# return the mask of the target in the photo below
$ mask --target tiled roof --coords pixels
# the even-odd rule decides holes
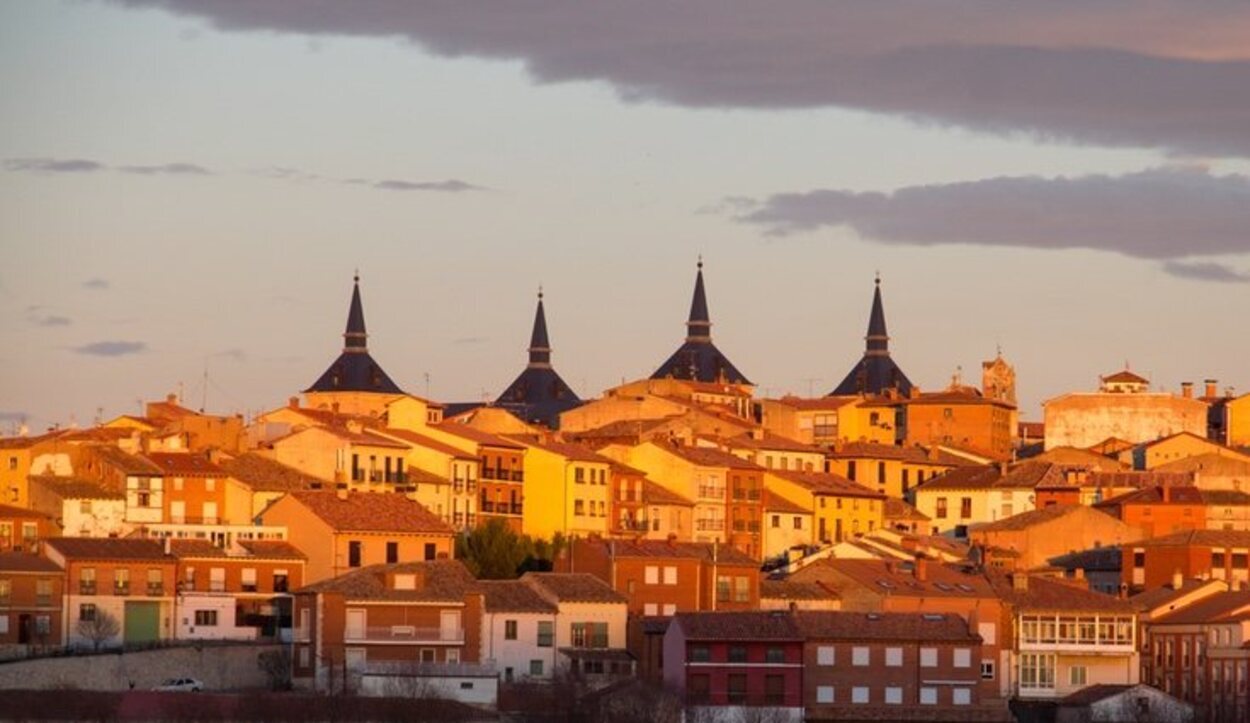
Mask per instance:
[[[818,583],[809,583],[790,580],[783,580],[761,579],[760,584],[760,599],[791,601],[808,600],[835,600],[839,597],[831,590],[824,587]]]
[[[1243,491],[1237,490],[1218,490],[1200,489],[1199,491],[1202,499],[1205,504],[1213,506],[1250,506],[1250,495]]]
[[[903,446],[870,442],[848,442],[837,446],[828,454],[831,459],[866,459],[897,460],[914,464],[955,467],[975,466],[975,464],[964,458],[936,449],[931,451],[919,446]]]
[[[161,468],[145,459],[125,452],[118,447],[107,445],[99,445],[91,447],[92,453],[104,464],[110,466],[127,475],[158,476],[163,474]]]
[[[883,518],[888,519],[897,519],[921,521],[928,521],[930,518],[913,506],[900,499],[892,497],[887,497],[884,504]]]
[[[1114,455],[1132,448],[1137,445],[1132,442],[1112,436],[1102,441],[1087,448],[1089,451],[1103,455]]]
[[[476,460],[480,458],[476,455],[427,436],[405,429],[387,427],[377,431],[381,434],[396,437],[418,447],[435,451],[457,459]]]
[[[1120,488],[1128,487],[1139,488],[1159,486],[1189,486],[1193,484],[1193,474],[1186,473],[1147,471],[1133,471],[1105,472],[1097,471],[1090,473],[1088,484],[1092,486]]]
[[[1148,384],[1149,380],[1139,375],[1132,372],[1126,368],[1126,369],[1101,377],[1102,382]]]
[[[1040,485],[1044,486],[1051,481],[1063,479],[1064,469],[1058,465],[1043,461],[1030,460],[1013,466],[999,479],[992,484],[996,488],[1018,488],[1035,489]]]
[[[973,534],[988,532],[1021,531],[1052,522],[1052,521],[1071,516],[1087,518],[1091,515],[1102,516],[1098,519],[1115,520],[1104,512],[1094,510],[1080,505],[1058,505],[1022,512],[996,521],[977,526],[973,529]]]
[[[159,468],[164,475],[179,477],[208,477],[217,478],[226,477],[227,473],[209,460],[206,456],[196,453],[158,453],[154,452],[145,454],[145,458]]]
[[[379,492],[348,492],[342,500],[335,491],[297,491],[290,493],[290,497],[302,504],[337,531],[391,532],[452,535],[453,531],[447,524],[420,504],[399,493]]]
[[[797,485],[817,495],[827,495],[843,497],[857,497],[883,499],[885,495],[836,474],[821,472],[806,472],[771,469],[770,473]]]
[[[1206,505],[1202,491],[1195,487],[1182,486],[1167,488],[1152,487],[1130,491],[1099,502],[1093,506],[1097,509],[1117,508],[1126,505],[1160,505],[1164,504],[1185,505]]]
[[[917,490],[951,490],[990,489],[1000,478],[1000,473],[998,468],[994,466],[975,466],[959,468],[951,470],[941,475],[931,478],[917,487]]]
[[[765,503],[763,507],[765,512],[800,515],[805,514],[812,514],[813,510],[802,506],[778,495],[767,493],[765,495]]]
[[[723,467],[731,469],[762,471],[763,467],[725,451],[715,448],[679,445],[663,444],[657,443],[657,446],[695,465],[703,467]]]
[[[234,458],[223,459],[217,464],[232,477],[248,485],[254,492],[286,492],[300,490],[314,489],[320,486],[327,488],[332,486],[331,482],[307,474],[302,471],[255,453],[246,453]]]
[[[923,405],[927,404],[940,405],[989,405],[1015,409],[1017,406],[1005,400],[984,397],[979,391],[969,388],[962,388],[958,390],[947,390],[936,392],[924,393],[902,400],[902,404],[909,405]],[[972,389],[966,392],[965,389]]]
[[[674,505],[688,507],[694,507],[694,502],[648,479],[644,479],[642,494],[644,503],[651,505]]]
[[[525,449],[523,444],[501,436],[482,431],[470,426],[453,422],[445,422],[434,427],[442,431],[476,443],[483,446],[520,450]]]
[[[722,612],[698,612],[678,613],[674,616],[672,624],[679,625],[687,640],[700,641],[716,640],[735,641],[803,641],[803,635],[799,630],[793,615],[782,611],[740,611]]]
[[[276,409],[274,412],[285,410],[297,413],[322,426],[331,427],[345,427],[348,422],[356,422],[367,428],[380,426],[381,422],[378,418],[367,415],[352,415],[330,409],[292,406]]]
[[[1195,624],[1215,622],[1241,613],[1250,607],[1250,590],[1239,590],[1237,591],[1219,592],[1180,608],[1180,609],[1152,620],[1152,624]]]
[[[44,543],[60,552],[66,559],[135,560],[147,560],[173,563],[173,558],[165,555],[162,542],[156,540],[143,538],[100,538],[61,537],[45,539]]]
[[[478,582],[478,586],[485,596],[485,608],[487,612],[545,613],[554,615],[558,610],[557,606],[545,599],[528,584],[520,580],[483,580]]]
[[[575,432],[565,432],[566,437],[581,439],[637,438],[682,416],[680,415],[670,415],[670,416],[654,419],[628,420],[617,420],[595,428]]]
[[[1128,600],[1089,590],[1083,582],[1064,582],[1051,578],[1030,575],[1027,580],[1027,589],[1017,590],[1010,575],[991,574],[990,578],[1000,598],[1022,612],[1047,611],[1065,611],[1131,613],[1136,609]]]
[[[62,477],[47,475],[29,477],[29,481],[42,486],[65,500],[93,500],[100,499],[125,500],[125,493],[120,487],[112,488],[99,481],[75,477]]]
[[[360,432],[353,431],[345,427],[328,426],[319,428],[355,445],[369,446],[394,449],[408,449],[410,445],[389,438],[376,433],[370,429],[362,427]]]
[[[759,440],[749,433],[740,435],[730,438],[707,436],[702,437],[731,448],[765,451],[783,451],[824,455],[824,450],[817,446],[802,443],[784,436],[765,431]]]
[[[637,469],[616,461],[612,461],[610,467],[614,476],[619,476],[646,477],[647,472]]]
[[[1250,547],[1250,531],[1200,529],[1181,532],[1147,539],[1132,544],[1137,547],[1182,546],[1221,547]]]
[[[0,438],[0,449],[24,449],[32,447],[42,442],[50,440],[58,436],[59,432],[50,432],[45,434],[32,436],[28,436],[6,437]]]
[[[0,552],[0,572],[13,573],[62,573],[63,569],[51,560],[44,557],[26,552]]]
[[[710,562],[715,554],[717,561],[725,565],[742,565],[758,567],[757,561],[729,545],[724,544],[668,541],[638,539],[634,540],[592,541],[580,542],[576,544],[588,544],[611,545],[617,558],[675,558],[696,559]]]
[[[537,573],[532,572],[524,574],[521,580],[536,587],[544,596],[559,602],[580,603],[598,603],[607,604],[627,602],[627,598],[614,590],[607,583],[592,575],[584,573]]]
[[[249,560],[261,559],[274,560],[307,560],[306,555],[289,542],[275,540],[253,541],[239,541],[238,545],[243,554],[234,553],[218,547],[207,540],[193,539],[173,539],[171,543],[171,552],[175,557],[190,559],[226,559]]]
[[[1122,557],[1121,548],[1117,546],[1107,546],[1069,553],[1051,558],[1047,561],[1053,565],[1068,570],[1082,569],[1087,572],[1093,571],[1104,572],[1120,571],[1122,566]]]
[[[523,444],[562,456],[568,459],[583,462],[610,465],[616,464],[615,460],[598,454],[587,447],[577,444],[552,440],[539,442],[526,440]],[[509,438],[519,441],[519,436],[509,434]]]
[[[43,519],[51,519],[50,515],[28,508],[4,504],[0,504],[0,519],[28,518]]]
[[[1145,685],[1146,684],[1097,684],[1088,686],[1068,695],[1059,701],[1060,707],[1085,707],[1120,695]],[[1156,692],[1160,692],[1152,688]]]
[[[825,611],[795,611],[794,616],[799,630],[808,640],[903,641],[964,642],[973,643],[980,640],[961,616],[949,613],[920,613]]]
[[[803,398],[787,395],[778,399],[768,400],[788,406],[794,409],[806,411],[834,411],[844,406],[859,401],[860,396],[830,396],[815,398]]]
[[[1046,461],[1068,466],[1079,466],[1108,471],[1126,469],[1129,466],[1115,459],[1085,449],[1081,449],[1068,446],[1062,446],[1047,450],[1033,457],[1031,461]]]
[[[839,590],[852,586],[880,595],[920,597],[995,598],[997,594],[985,575],[974,570],[966,572],[959,566],[927,561],[923,581],[917,578],[914,563],[903,563],[872,559],[824,559],[811,564],[792,574],[789,579],[805,582],[822,582]]]
[[[1239,476],[1250,477],[1250,461],[1237,457],[1213,452],[1180,459],[1166,463],[1154,468],[1154,472],[1196,473],[1200,479],[1204,477],[1233,476]]]
[[[1212,580],[1184,579],[1179,589],[1172,588],[1170,585],[1146,590],[1130,597],[1129,600],[1139,612],[1147,612],[1164,606],[1191,593],[1198,588],[1212,584]]]
[[[436,560],[383,565],[375,565],[306,586],[296,592],[303,593],[335,592],[342,594],[349,601],[462,602],[467,594],[481,592],[478,582],[461,562],[454,560]],[[387,574],[414,574],[419,578],[415,590],[399,590],[385,586]]]

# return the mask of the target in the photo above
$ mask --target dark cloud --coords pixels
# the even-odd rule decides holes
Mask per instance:
[[[629,100],[657,100],[686,106],[771,109],[831,106],[865,110],[995,133],[1016,133],[1102,145],[1155,147],[1188,154],[1250,156],[1250,43],[1250,4],[1229,2],[1195,3],[1184,0],[1034,0],[988,6],[981,0],[920,3],[910,0],[790,0],[783,9],[753,0],[636,0],[626,3],[569,3],[558,0],[518,0],[489,7],[456,1],[403,3],[386,0],[304,3],[275,0],[225,4],[216,0],[114,0],[127,5],[159,8],[205,19],[220,29],[406,38],[434,54],[521,61],[539,82],[606,81]]]
[[[9,171],[19,171],[43,173],[88,173],[107,169],[105,165],[95,161],[84,159],[59,159],[42,157],[44,158],[28,158],[6,159],[3,163],[4,168]]]
[[[131,355],[141,353],[147,350],[147,346],[144,342],[128,341],[100,341],[73,348],[75,352],[85,355],[112,357]]]
[[[455,179],[451,179],[442,181],[418,182],[390,179],[369,183],[374,188],[385,190],[410,191],[460,192],[482,190],[480,187]]]
[[[889,244],[926,246],[956,244],[1053,249],[1084,248],[1111,251],[1134,257],[1160,259],[1250,253],[1250,177],[1239,175],[1216,176],[1196,168],[1159,168],[1120,176],[1092,175],[1068,178],[1002,177],[969,182],[906,187],[889,193],[824,190],[774,195],[760,202],[754,211],[736,216],[739,221],[762,226],[769,235],[783,235],[829,227],[848,227],[866,240]]]
[[[117,167],[120,172],[144,175],[212,175],[211,171],[199,165],[180,162],[157,165],[132,165]]]
[[[1224,264],[1213,262],[1195,262],[1167,261],[1162,264],[1162,268],[1166,273],[1180,278],[1204,281],[1210,281],[1228,283],[1250,283],[1250,273],[1240,272]]]
[[[110,288],[110,282],[106,279],[95,277],[82,282],[83,288],[95,290],[105,290]]]

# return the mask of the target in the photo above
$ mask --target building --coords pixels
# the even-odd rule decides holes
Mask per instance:
[[[164,513],[160,523],[192,526],[249,525],[253,515],[251,489],[231,478],[226,471],[211,462],[205,453],[147,453],[144,458],[158,468],[166,483],[163,497]]]
[[[124,538],[66,538],[47,539],[44,546],[44,555],[65,571],[65,587],[64,619],[67,645],[80,648],[110,648],[125,645],[143,645],[174,638],[176,560],[165,546],[155,540]]]
[[[531,573],[524,574],[520,582],[531,586],[538,594],[558,609],[553,641],[558,654],[556,668],[593,683],[634,676],[635,670],[634,659],[626,649],[627,625],[627,598],[598,577],[585,573]]]
[[[888,336],[880,288],[880,278],[876,277],[874,293],[866,337],[866,345],[863,357],[850,371],[839,385],[830,392],[829,396],[884,395],[891,391],[898,396],[907,397],[912,394],[912,383],[890,356]],[[902,439],[904,435],[897,433],[897,438]]]
[[[65,634],[63,611],[65,575],[63,569],[50,559],[28,552],[0,551],[0,660],[25,656],[42,647],[55,647],[64,644]]]
[[[1250,455],[1225,446],[1208,438],[1185,431],[1154,440],[1140,443],[1119,453],[1119,459],[1137,470],[1152,470],[1177,461],[1205,455],[1214,455],[1226,457],[1244,462],[1250,462]]]
[[[1219,489],[1215,490],[1200,489],[1201,497],[1206,506],[1206,529],[1213,529],[1250,531],[1250,494],[1244,491]]]
[[[237,456],[221,455],[214,462],[231,477],[250,489],[252,502],[249,518],[258,514],[271,503],[283,495],[295,491],[336,489],[333,481],[312,475],[254,452],[248,452]]]
[[[712,342],[711,325],[702,272],[703,262],[699,259],[695,287],[687,323],[687,334],[684,343],[652,374],[651,379],[674,379],[735,385],[739,387],[752,388],[752,384]]]
[[[120,487],[113,489],[93,480],[75,477],[39,476],[30,476],[29,490],[31,508],[62,521],[62,535],[72,537],[116,537],[125,535],[131,528],[125,521],[126,509],[126,495]]]
[[[331,579],[325,579],[295,591],[295,618],[293,676],[294,685],[322,692],[357,691],[367,694],[401,694],[405,676],[413,676],[442,695],[468,702],[494,703],[497,680],[495,670],[481,665],[484,596],[476,581],[463,564],[449,559],[368,566]]]
[[[873,531],[883,526],[883,515],[886,498],[884,494],[833,473],[772,470],[765,473],[765,483],[771,496],[788,500],[807,512],[814,521],[814,529],[809,528],[808,544],[835,544]]]
[[[769,432],[804,444],[829,446],[840,440],[857,440],[863,437],[891,445],[895,438],[892,418],[885,424],[870,425],[865,429],[856,424],[860,417],[853,410],[865,400],[857,396],[835,396],[806,398],[789,395],[777,399],[760,399],[758,404],[762,426]]]
[[[533,474],[526,468],[532,466],[525,444],[517,440],[479,430],[469,425],[450,421],[441,424],[428,426],[423,432],[439,441],[473,455],[479,460],[477,491],[470,507],[458,509],[455,503],[459,498],[453,483],[453,527],[461,524],[470,529],[486,518],[503,519],[513,531],[531,530],[525,518],[524,500],[527,486],[532,486]],[[463,480],[467,488],[473,484],[472,471]]]
[[[305,555],[287,541],[241,541],[227,551],[204,540],[172,540],[171,551],[177,561],[177,618],[175,636],[179,639],[211,639],[254,640],[263,638],[288,640],[292,621],[290,593],[304,585]]]
[[[1250,591],[1239,590],[1216,593],[1152,620],[1146,626],[1146,649],[1144,653],[1144,681],[1193,706],[1198,721],[1240,721],[1250,718],[1250,631]]]
[[[834,444],[828,455],[828,471],[839,475],[893,498],[902,499],[910,497],[913,489],[929,480],[958,468],[977,466],[974,463],[941,450],[936,447],[903,446],[874,442],[847,442]]]
[[[1195,398],[1147,391],[1149,381],[1127,370],[1102,377],[1100,391],[1093,393],[1070,393],[1045,401],[1043,405],[1046,450],[1062,446],[1087,448],[1113,437],[1136,443],[1147,442],[1182,432],[1205,436],[1207,428],[1207,404]]]
[[[1018,416],[1015,404],[1002,397],[985,396],[975,388],[954,384],[942,392],[916,394],[900,403],[906,416],[906,430],[905,445],[952,445],[973,450],[998,461],[1007,461],[1013,458],[1015,428]]]
[[[581,400],[555,370],[551,363],[551,351],[543,302],[543,293],[540,288],[528,354],[529,358],[527,366],[496,400],[495,404],[509,411],[528,423],[542,424],[553,429],[558,428],[560,414],[581,404]]]
[[[1188,723],[1194,720],[1194,710],[1192,706],[1147,684],[1141,683],[1130,685],[1116,685],[1104,684],[1089,686],[1060,700],[1055,716],[1056,723],[1137,723],[1143,720]]]
[[[1207,528],[1207,504],[1201,489],[1189,486],[1161,486],[1144,488],[1112,497],[1096,504],[1093,508],[1111,515],[1140,530],[1142,539],[1189,530]]]
[[[991,466],[975,466],[958,468],[925,482],[914,491],[914,503],[917,510],[930,519],[930,533],[935,534],[952,534],[956,537],[966,538],[969,526],[993,521],[1002,510],[992,510],[990,504],[991,489],[1002,477],[1001,469]],[[1010,511],[1013,515],[1017,510],[1013,507]]]
[[[763,510],[763,557],[768,560],[779,556],[788,557],[792,550],[804,552],[812,545],[814,529],[812,510],[779,495],[766,492]]]
[[[385,436],[391,437],[408,444],[406,472],[407,476],[408,496],[423,505],[458,531],[467,531],[477,524],[481,462],[475,447],[466,440],[462,440],[459,447],[411,430],[392,427],[377,430]]]
[[[557,668],[558,655],[555,643],[555,632],[559,614],[559,607],[539,593],[534,586],[520,580],[480,580],[478,585],[484,596],[483,630],[482,634],[483,660],[496,668],[505,683],[527,679],[543,680],[552,678]]]
[[[524,446],[527,496],[543,502],[525,507],[523,528],[528,535],[550,539],[557,534],[572,536],[607,535],[612,525],[609,515],[612,468],[618,463],[581,445],[555,441],[529,441],[516,436],[515,441]],[[513,499],[519,513],[521,498]]]
[[[1250,462],[1234,457],[1209,453],[1170,462],[1157,467],[1155,471],[1161,473],[1190,475],[1194,485],[1206,490],[1225,490],[1250,492]]]
[[[50,515],[31,509],[4,504],[0,504],[0,552],[14,551],[19,552],[36,550],[39,540],[59,535],[59,527]]]
[[[1065,578],[1072,580],[1084,580],[1089,590],[1112,595],[1118,594],[1121,588],[1122,572],[1122,552],[1118,545],[1085,549],[1055,556],[1047,560],[1047,566],[1062,571]]]
[[[992,551],[1005,550],[1014,553],[1011,557],[1015,569],[1027,570],[1048,565],[1051,558],[1078,551],[1107,546],[1119,546],[1135,542],[1143,537],[1139,529],[1101,511],[1081,506],[1055,507],[1027,511],[973,528],[969,533],[971,543]]]
[[[1250,532],[1202,529],[1181,532],[1143,540],[1123,547],[1122,581],[1132,592],[1164,586],[1178,574],[1184,579],[1193,578],[1223,580],[1236,587],[1250,582]]]
[[[337,489],[377,492],[407,492],[409,487],[405,467],[408,445],[398,440],[385,436],[355,420],[349,420],[343,425],[301,427],[268,443],[262,454],[285,466],[291,467],[311,477],[332,481]]]
[[[882,520],[882,527],[887,529],[915,534],[921,534],[927,532],[930,528],[930,518],[903,500],[887,496],[884,501]]]
[[[285,526],[289,532],[289,541],[307,556],[306,580],[315,583],[366,566],[416,561],[429,561],[452,557],[454,553],[454,530],[418,503],[400,494],[322,491],[298,491],[289,493],[270,505],[261,515],[264,525]]]

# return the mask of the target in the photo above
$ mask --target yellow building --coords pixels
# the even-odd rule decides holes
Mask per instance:
[[[914,490],[915,508],[930,519],[930,534],[966,533],[968,525],[992,521],[991,510],[991,492],[1000,475],[998,468],[991,466],[959,468],[925,482]]]
[[[879,529],[883,523],[885,496],[864,486],[831,473],[790,471],[773,469],[765,472],[765,484],[768,494],[786,499],[811,512],[813,517],[812,542],[822,544],[833,544]]]
[[[1119,455],[1121,461],[1139,470],[1151,470],[1166,464],[1193,457],[1210,454],[1250,462],[1250,454],[1245,454],[1203,437],[1189,432],[1184,432],[1139,445],[1129,450],[1122,451]]]
[[[815,529],[812,510],[776,494],[766,494],[764,506],[763,543],[763,557],[767,559],[786,554],[793,548],[804,548],[813,544]]]
[[[1250,393],[1233,398],[1225,403],[1225,426],[1228,445],[1234,447],[1250,447]]]
[[[469,529],[468,519],[475,514],[479,481],[480,459],[474,452],[464,449],[468,444],[457,447],[408,429],[386,427],[378,430],[378,434],[407,444],[406,465],[409,491],[408,497],[417,501],[458,531]]]
[[[862,442],[849,442],[835,445],[828,455],[828,470],[887,496],[902,499],[913,489],[928,480],[957,468],[971,466],[970,461],[933,447],[928,448],[917,446],[905,447],[886,443]]]
[[[820,448],[762,430],[755,430],[754,432],[730,438],[714,436],[701,436],[696,439],[695,446],[723,449],[741,458],[768,469],[774,469],[817,472],[825,470],[825,452]]]
[[[527,535],[550,539],[555,535],[586,537],[592,534],[606,536],[611,525],[609,516],[610,472],[613,461],[579,445],[550,441],[540,443],[519,438],[512,438],[525,447],[524,461],[525,499],[532,501],[524,507],[522,528]]]
[[[409,445],[365,429],[354,422],[344,427],[308,427],[272,441],[264,454],[278,462],[313,476],[332,481],[341,488],[362,491],[407,491],[404,467]]]

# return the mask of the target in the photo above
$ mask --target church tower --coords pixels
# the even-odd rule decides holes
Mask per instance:
[[[381,368],[368,352],[367,336],[358,276],[355,275],[342,352],[334,362],[305,392],[309,407],[336,408],[347,414],[379,413],[387,401],[404,393]]]
[[[879,275],[875,281],[874,293],[865,341],[865,350],[861,359],[828,396],[879,395],[892,388],[905,397],[911,394],[912,383],[891,358],[881,291],[881,281]]]
[[[527,366],[500,396],[496,401],[496,405],[507,409],[526,422],[544,424],[554,429],[559,426],[559,414],[583,403],[554,369],[551,363],[551,348],[549,340],[543,300],[543,293],[540,287],[528,352],[529,358]]]
[[[701,257],[697,265],[695,286],[687,323],[687,333],[684,343],[651,375],[652,380],[669,378],[693,381],[752,386],[751,382],[718,350],[711,340],[711,325],[702,271],[703,263]]]

